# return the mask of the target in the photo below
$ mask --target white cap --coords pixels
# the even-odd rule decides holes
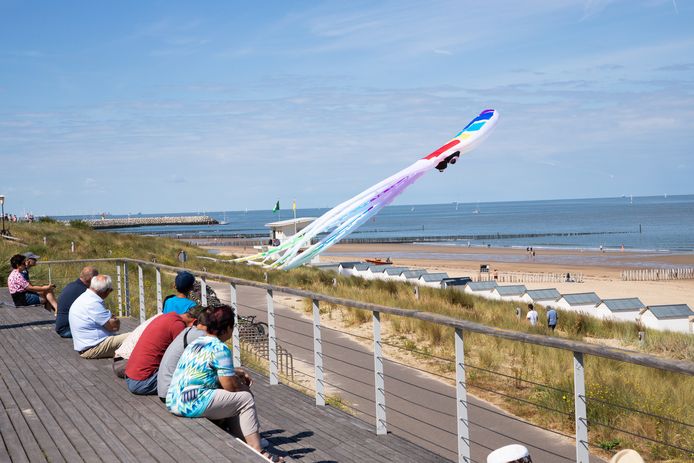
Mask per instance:
[[[644,463],[643,458],[635,451],[631,449],[626,449],[621,451],[616,454],[610,459],[610,463]]]
[[[516,462],[529,463],[531,462],[530,455],[526,447],[518,444],[511,444],[495,450],[487,456],[487,463],[511,463]]]

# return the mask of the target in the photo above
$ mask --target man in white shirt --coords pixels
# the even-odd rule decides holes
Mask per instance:
[[[529,321],[531,325],[532,326],[536,326],[538,318],[538,312],[534,309],[534,305],[532,303],[527,305],[529,310],[526,317]]]
[[[82,358],[88,359],[105,358],[113,357],[116,350],[130,333],[115,335],[120,327],[120,320],[116,317],[105,307],[104,300],[113,290],[111,277],[107,275],[98,275],[91,279],[90,288],[77,298],[70,308],[69,315],[70,329],[72,333],[74,350],[78,352]]]

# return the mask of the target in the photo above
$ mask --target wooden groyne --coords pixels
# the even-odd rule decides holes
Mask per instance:
[[[526,238],[551,237],[564,237],[577,236],[622,234],[635,233],[628,231],[595,231],[593,232],[564,232],[542,233],[530,233],[508,234],[503,233],[489,234],[481,234],[475,235],[471,234],[451,235],[413,236],[389,237],[370,237],[366,238],[353,237],[342,239],[340,243],[363,244],[377,243],[381,244],[398,243],[408,243],[462,241],[468,240],[471,241]]]
[[[584,280],[584,275],[581,273],[547,273],[525,272],[498,272],[496,281],[500,283],[556,283],[573,282],[582,283]],[[481,273],[478,281],[485,281],[493,279],[493,271],[489,273]]]
[[[180,225],[214,225],[219,223],[217,220],[209,216],[162,216],[158,217],[142,217],[120,218],[98,219],[88,219],[83,221],[95,229],[104,229],[149,226]]]
[[[672,280],[694,279],[694,268],[674,268],[670,269],[641,269],[625,270],[620,273],[623,281],[649,281]]]

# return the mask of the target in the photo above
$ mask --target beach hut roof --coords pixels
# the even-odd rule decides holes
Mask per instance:
[[[463,286],[467,284],[473,280],[469,277],[454,277],[450,278],[445,278],[441,281],[447,286]]]
[[[265,224],[265,227],[272,228],[281,228],[286,226],[295,224],[300,225],[309,223],[315,221],[317,217],[302,217],[300,218],[290,219],[279,221],[269,223]]]
[[[600,297],[594,292],[590,292],[588,293],[580,293],[566,294],[562,296],[567,303],[572,306],[575,305],[585,305],[589,304],[598,305],[601,301]]]
[[[410,270],[406,267],[397,267],[389,266],[389,267],[385,269],[385,273],[389,275],[400,275],[401,273]]]
[[[357,271],[364,271],[368,269],[369,267],[369,265],[364,263],[358,263],[351,267],[349,267]]]
[[[311,264],[311,267],[326,271],[337,271],[339,267],[339,263],[314,263],[316,264]]]
[[[406,278],[418,278],[422,275],[428,273],[426,270],[410,270],[400,273]]]
[[[421,275],[419,278],[426,282],[441,281],[446,278],[448,278],[448,274],[446,273],[428,273]]]
[[[545,288],[547,289],[527,290],[526,293],[531,298],[534,300],[552,300],[556,301],[562,296],[557,289],[553,288]]]
[[[648,306],[648,310],[659,320],[666,319],[672,319],[687,318],[690,316],[694,316],[694,313],[687,304],[676,304],[672,305],[660,305]]]
[[[381,273],[386,269],[390,267],[390,265],[388,264],[368,264],[369,271],[370,269],[372,273]]]
[[[506,285],[504,286],[498,286],[495,288],[499,295],[505,296],[520,295],[524,294],[527,289],[524,285]]]
[[[474,282],[470,282],[465,285],[473,291],[488,290],[492,290],[498,286],[495,280],[489,280],[491,281]]]
[[[361,264],[361,262],[357,261],[353,261],[355,262],[342,262],[339,264],[342,268],[349,269],[347,268],[352,268],[356,265]]]
[[[622,298],[620,299],[606,299],[602,301],[611,312],[620,312],[639,311],[646,306],[637,298]]]

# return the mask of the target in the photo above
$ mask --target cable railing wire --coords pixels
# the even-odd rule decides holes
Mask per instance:
[[[342,334],[361,339],[373,342],[373,338],[368,337],[355,334],[344,331],[339,330],[322,325],[321,324],[321,328],[324,329]]]
[[[398,410],[388,410],[424,425],[431,427],[449,435],[457,437],[457,433],[444,428],[432,423],[427,422],[421,419],[403,412]]]
[[[345,364],[371,372],[373,371],[373,366],[367,367],[349,362],[345,360],[325,354],[325,352],[322,353],[323,357],[326,358],[341,362]]]
[[[456,415],[448,412],[443,411],[430,408],[430,405],[424,405],[418,402],[412,401],[414,400],[399,395],[389,390],[387,393],[388,397],[394,397],[399,399],[403,401],[421,408],[425,408],[430,411],[449,417],[456,418]],[[391,409],[389,406],[389,410]]]
[[[474,384],[468,383],[468,387],[472,387],[491,393],[505,397],[510,399],[515,400],[547,410],[567,416],[572,416],[572,414],[559,410],[534,402],[497,391],[490,389]]]
[[[572,439],[576,437],[561,432],[544,427],[516,417],[476,404],[471,401],[468,401],[468,406],[474,407],[488,412],[510,420],[516,421],[520,423],[532,426],[567,438]]]
[[[358,349],[341,344],[322,338],[321,340],[324,344],[331,345],[348,350],[364,355],[371,357],[373,356],[373,353],[371,352]]]
[[[588,420],[588,425],[594,425],[603,427],[638,438],[669,447],[689,454],[694,454],[694,449],[689,449],[678,446],[667,442],[661,441],[629,431],[604,423],[594,420]]]
[[[373,388],[375,384],[360,380],[358,379],[353,376],[348,376],[344,374],[346,373],[341,373],[323,366],[323,370],[326,372],[332,373],[340,377],[342,377],[348,380],[349,381],[351,381],[365,385],[371,388]]]
[[[694,424],[685,423],[671,418],[655,414],[641,410],[618,404],[611,402],[606,401],[590,396],[584,397],[589,401],[595,401],[607,405],[636,413],[642,414],[656,419],[669,421],[669,422],[688,427],[694,428]]]

